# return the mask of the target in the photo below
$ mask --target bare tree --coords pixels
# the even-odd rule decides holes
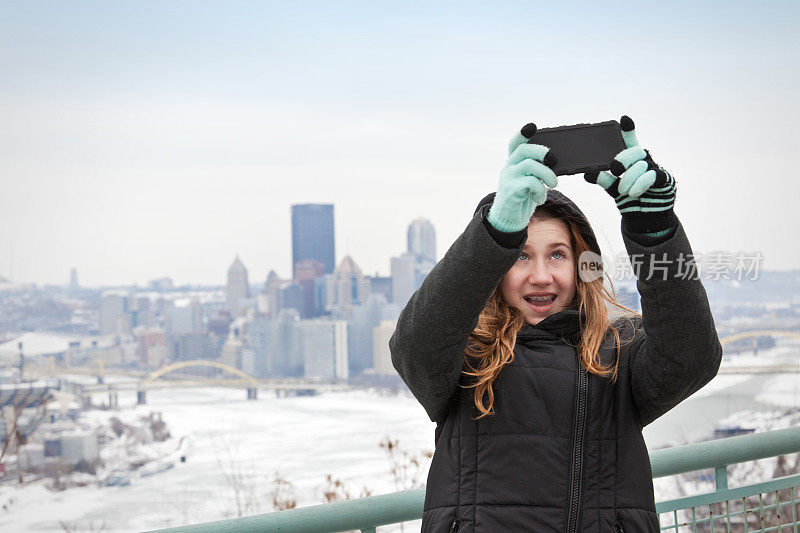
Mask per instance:
[[[390,463],[390,473],[393,477],[397,490],[401,491],[424,487],[426,485],[421,480],[427,469],[428,463],[432,457],[433,453],[428,450],[422,450],[414,454],[400,448],[398,440],[392,440],[388,435],[379,443],[379,447],[385,450],[388,459]]]
[[[388,435],[379,443],[379,447],[385,450],[390,464],[389,472],[393,477],[397,490],[401,491],[424,487],[425,485],[421,480],[427,469],[428,463],[432,457],[433,453],[428,450],[422,450],[414,454],[400,448],[398,440],[392,440]],[[400,524],[400,531],[405,531],[404,524]]]
[[[50,399],[50,395],[47,389],[34,389],[31,385],[28,389],[19,387],[12,392],[9,396],[0,398],[2,402],[2,409],[0,409],[0,423],[5,426],[5,438],[0,449],[0,464],[3,464],[7,454],[17,451],[18,447],[27,443],[27,437],[43,420],[47,411],[47,403]],[[26,409],[34,409],[33,415],[26,427],[21,427],[21,419]]]
[[[218,466],[228,486],[232,492],[237,517],[258,513],[260,509],[260,500],[257,494],[255,465],[251,464],[249,469],[245,469],[238,457],[237,443],[231,437],[221,437],[216,442],[216,458]]]

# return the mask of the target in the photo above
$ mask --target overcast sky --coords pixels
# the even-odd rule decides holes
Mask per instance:
[[[632,3],[450,2],[94,2],[0,1],[0,275],[36,283],[67,283],[72,266],[85,286],[138,283],[168,275],[178,283],[224,284],[226,269],[238,253],[255,281],[263,281],[271,268],[284,278],[291,274],[290,204],[312,202],[335,203],[337,263],[348,253],[366,273],[389,273],[389,258],[404,251],[407,223],[422,215],[436,226],[439,257],[465,226],[479,198],[496,187],[508,137],[529,120],[542,127],[634,117],[640,142],[678,179],[677,211],[697,251],[762,251],[765,269],[800,268],[798,142],[800,138],[798,2],[690,2]],[[618,214],[610,197],[578,176],[563,176],[559,187],[582,207],[595,226],[602,247],[610,253],[622,250]]]

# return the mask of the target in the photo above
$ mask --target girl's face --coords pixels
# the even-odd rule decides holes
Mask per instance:
[[[558,219],[535,219],[528,224],[526,243],[517,261],[502,279],[500,285],[503,296],[510,305],[523,312],[528,324],[537,324],[551,314],[567,309],[573,302],[576,291],[576,261],[571,244],[570,234],[566,223]]]

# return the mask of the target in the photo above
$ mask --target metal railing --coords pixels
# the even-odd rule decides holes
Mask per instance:
[[[715,490],[706,493],[656,503],[662,531],[677,532],[766,532],[773,531],[800,533],[800,474],[782,477],[736,488],[728,488],[728,466],[741,463],[800,452],[800,427],[734,437],[654,451],[650,455],[653,477],[657,478],[714,468]],[[353,530],[372,533],[379,526],[421,519],[425,492],[424,488],[408,491],[226,520],[161,530],[176,533],[220,532],[250,533],[281,532],[306,533],[330,533]]]
[[[681,532],[739,532],[760,532],[781,531],[797,533],[800,529],[800,474],[781,477],[758,483],[732,488],[728,488],[728,466],[765,458],[800,452],[800,426],[771,432],[740,436],[654,451],[651,455],[651,467],[655,478],[714,468],[715,491],[656,503],[662,531]]]

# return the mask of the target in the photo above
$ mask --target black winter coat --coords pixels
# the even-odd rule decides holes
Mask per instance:
[[[525,325],[517,336],[514,361],[503,368],[494,384],[494,415],[478,420],[472,390],[461,387],[465,345],[490,294],[516,260],[523,245],[506,249],[491,237],[484,218],[489,206],[480,210],[403,310],[390,346],[395,367],[433,421],[437,422],[435,451],[428,478],[422,528],[424,532],[491,532],[514,531],[557,532],[658,532],[648,451],[642,436],[642,428],[703,386],[716,374],[722,353],[703,287],[698,279],[681,279],[691,248],[680,225],[666,242],[645,248],[622,233],[634,267],[639,266],[638,285],[642,303],[642,317],[615,321],[622,338],[617,382],[588,373],[580,366],[575,346],[580,334],[577,311],[561,311],[535,325]],[[618,352],[610,334],[600,352],[604,363],[614,362]]]

